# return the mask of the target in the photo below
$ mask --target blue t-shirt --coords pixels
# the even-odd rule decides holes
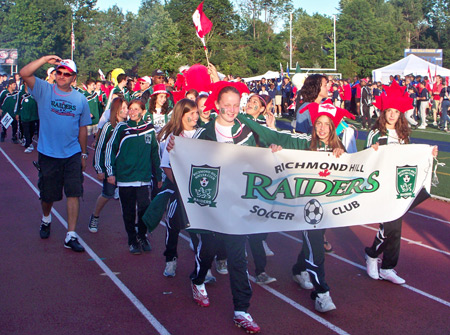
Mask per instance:
[[[308,109],[301,113],[298,112],[305,107],[310,103],[306,102],[301,105],[297,110],[296,115],[296,124],[295,131],[298,132],[307,134],[311,134],[313,129],[311,117]]]
[[[28,89],[38,104],[38,111],[40,122],[38,147],[38,151],[43,154],[55,158],[67,158],[81,151],[81,147],[78,139],[79,133],[79,128],[91,124],[90,111],[86,97],[81,93],[73,89],[70,93],[59,90],[56,84],[51,84],[36,77],[35,83],[33,89]]]

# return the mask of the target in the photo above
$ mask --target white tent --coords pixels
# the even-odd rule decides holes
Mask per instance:
[[[445,77],[450,76],[450,70],[436,65],[432,63],[426,61],[418,57],[413,54],[411,54],[406,57],[396,62],[389,65],[372,71],[372,76],[375,81],[380,81],[384,84],[389,84],[389,75],[399,75],[402,77],[409,74],[419,75],[424,76],[428,76],[428,69],[429,67],[432,77],[436,74]]]
[[[270,79],[274,79],[279,78],[280,75],[279,72],[271,71],[267,71],[265,74],[257,76],[247,78],[243,78],[245,82],[256,81],[263,79],[261,78]]]

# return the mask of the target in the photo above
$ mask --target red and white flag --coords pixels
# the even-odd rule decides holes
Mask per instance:
[[[75,38],[74,33],[73,22],[72,24],[71,39],[71,44],[72,50],[75,50]]]
[[[193,21],[196,29],[197,35],[201,40],[205,48],[206,48],[206,46],[204,38],[211,30],[213,25],[211,21],[207,18],[203,11],[203,1],[202,1],[197,8],[192,17],[193,17]]]
[[[429,86],[432,91],[433,88],[433,78],[431,74],[430,68],[428,65],[428,70]]]

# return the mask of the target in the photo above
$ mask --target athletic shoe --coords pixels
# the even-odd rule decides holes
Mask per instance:
[[[41,239],[46,239],[50,236],[50,232],[51,222],[49,223],[45,223],[45,222],[41,220],[40,231],[40,235]]]
[[[131,254],[135,255],[139,255],[141,254],[141,250],[140,245],[138,242],[135,242],[130,245],[129,246],[129,250]]]
[[[150,252],[152,250],[151,247],[151,246],[146,236],[142,236],[144,237],[138,237],[138,242],[139,242],[141,247],[144,252]]]
[[[26,142],[25,138],[22,138],[20,141],[22,146],[25,146]]]
[[[220,274],[224,275],[228,274],[227,265],[227,260],[217,260],[217,258],[215,262],[216,266],[216,271]]]
[[[315,288],[314,287],[310,279],[310,276],[308,272],[306,271],[304,271],[299,274],[294,274],[293,276],[293,280],[300,285],[303,289],[307,289],[308,290]]]
[[[33,152],[34,148],[31,144],[29,147],[24,150],[24,153],[29,153]]]
[[[387,280],[395,284],[399,284],[400,285],[405,283],[405,280],[397,275],[396,271],[392,269],[380,269],[380,271],[379,275],[381,279]]]
[[[213,276],[211,270],[212,269],[209,269],[205,277],[204,283],[207,284],[211,283],[215,283],[216,281],[216,277]]]
[[[417,129],[426,129],[426,126],[424,125],[420,125],[422,126],[418,126]]]
[[[204,307],[208,307],[210,303],[209,304],[209,299],[204,284],[199,285],[195,285],[195,284],[191,282],[191,285],[193,294],[193,298],[194,300],[199,306]]]
[[[176,275],[177,259],[175,256],[172,261],[166,262],[166,264],[165,269],[163,275],[167,277],[173,277]]]
[[[433,122],[433,126],[437,126],[438,125],[437,122]]]
[[[265,255],[269,257],[270,256],[274,256],[274,252],[270,249],[266,241],[264,239],[262,242],[264,248],[265,254]]]
[[[96,233],[98,230],[99,217],[96,217],[92,214],[90,217],[90,222],[89,220],[88,228],[91,233]]]
[[[258,333],[262,330],[260,328],[248,313],[238,313],[240,314],[235,314],[233,320],[236,326],[242,328],[248,333],[252,334],[257,333]]]
[[[366,253],[365,255],[366,261],[366,270],[368,275],[373,279],[378,280],[379,278],[378,263],[380,263],[382,259],[369,257]]]
[[[70,249],[71,249],[76,252],[84,252],[85,250],[83,246],[79,243],[77,238],[72,236],[69,241],[64,243],[64,247]]]
[[[316,311],[324,313],[336,309],[336,307],[332,300],[330,296],[329,291],[328,292],[322,293],[318,293],[316,298],[315,301],[315,307]]]
[[[262,273],[256,276],[256,283],[259,284],[268,284],[276,281],[276,278],[269,276],[267,273],[263,272]]]

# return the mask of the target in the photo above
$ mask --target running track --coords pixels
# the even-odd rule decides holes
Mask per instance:
[[[24,154],[22,147],[13,144],[8,140],[0,145],[0,191],[2,232],[0,236],[0,250],[2,255],[0,284],[0,334],[246,334],[234,326],[232,320],[232,305],[228,277],[215,273],[218,282],[207,287],[212,306],[200,309],[192,300],[188,276],[193,267],[193,255],[185,237],[180,238],[177,277],[169,279],[162,275],[164,264],[164,228],[159,226],[150,237],[153,251],[139,256],[129,254],[118,200],[109,202],[102,213],[98,234],[90,234],[87,228],[88,220],[101,187],[96,180],[90,156],[84,182],[85,194],[80,207],[80,216],[77,230],[87,252],[79,254],[63,248],[66,220],[65,201],[57,203],[54,210],[51,237],[47,240],[41,240],[38,233],[41,214],[37,193],[37,172],[31,162],[37,159],[37,153]],[[264,334],[450,334],[450,204],[436,200],[428,200],[405,217],[401,255],[397,270],[406,281],[406,285],[398,286],[387,282],[371,280],[365,273],[363,248],[373,241],[376,225],[327,230],[327,237],[336,251],[326,258],[327,279],[337,310],[326,314],[316,313],[308,291],[303,290],[291,280],[290,269],[301,246],[298,232],[269,234],[268,243],[276,255],[268,258],[267,272],[279,280],[267,286],[252,285],[254,292],[249,311],[261,327]],[[249,273],[254,274],[253,261],[249,257]]]

